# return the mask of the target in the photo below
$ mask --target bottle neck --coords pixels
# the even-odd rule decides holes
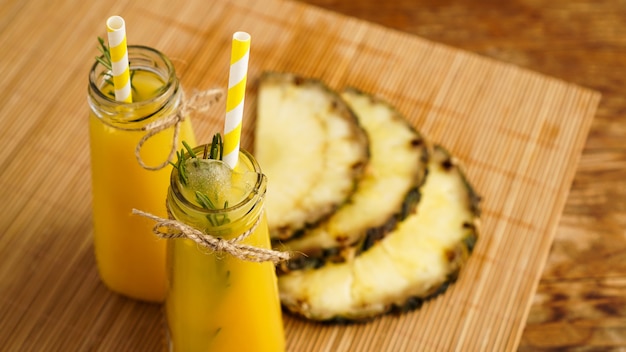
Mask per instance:
[[[250,189],[240,202],[221,209],[207,209],[202,207],[193,199],[188,199],[185,195],[194,194],[194,188],[183,191],[182,187],[190,187],[181,185],[179,172],[176,168],[172,169],[167,199],[167,207],[171,217],[175,220],[182,222],[212,236],[227,239],[235,238],[256,225],[262,214],[267,181],[266,176],[262,174],[259,166],[253,156],[244,150],[240,150],[239,162],[237,166],[237,172],[253,172],[257,175],[255,184]],[[194,148],[195,155],[202,155],[205,146],[201,146]]]
[[[165,55],[154,49],[143,46],[128,46],[128,52],[132,81],[132,89],[140,99],[135,99],[132,103],[118,102],[111,93],[111,72],[96,60],[89,74],[88,100],[92,114],[106,124],[119,129],[128,130],[138,130],[160,118],[175,113],[182,99],[182,91],[172,63]],[[140,90],[142,94],[136,93]]]

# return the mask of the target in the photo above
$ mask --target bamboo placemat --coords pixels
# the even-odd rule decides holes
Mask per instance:
[[[126,17],[129,43],[157,47],[173,59],[185,88],[226,87],[231,33],[241,29],[253,34],[244,134],[244,147],[252,147],[256,103],[254,81],[263,70],[290,71],[322,79],[335,89],[350,85],[380,96],[395,105],[428,139],[446,146],[462,163],[467,175],[483,198],[481,236],[473,255],[457,282],[443,295],[425,304],[420,310],[399,316],[386,316],[369,323],[350,325],[322,325],[284,315],[289,351],[311,351],[514,350],[517,346],[599,98],[595,92],[512,66],[333,13],[292,2],[242,0],[205,2],[200,0],[189,1],[182,7],[166,0],[148,1],[66,2],[53,8],[48,2],[10,0],[1,12],[0,47],[12,49],[0,51],[1,96],[5,97],[0,109],[0,273],[0,340],[8,350],[160,350],[164,349],[160,306],[125,299],[109,292],[98,281],[92,250],[86,87],[88,70],[96,53],[96,35],[104,36],[104,19],[115,13]],[[207,117],[193,119],[199,140],[204,141],[222,126],[222,108],[216,106]]]

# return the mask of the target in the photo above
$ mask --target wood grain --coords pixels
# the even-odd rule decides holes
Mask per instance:
[[[163,348],[160,306],[139,303],[111,294],[99,283],[92,254],[88,146],[86,132],[86,74],[95,54],[95,37],[103,33],[102,19],[117,12],[137,26],[129,27],[129,41],[160,48],[174,60],[184,86],[200,89],[226,84],[229,33],[244,26],[252,32],[259,65],[251,67],[251,78],[266,69],[290,70],[321,77],[335,88],[350,84],[377,93],[395,104],[425,135],[449,147],[464,163],[485,198],[484,235],[467,270],[447,294],[409,315],[385,317],[371,324],[344,326],[316,325],[286,316],[289,347],[297,351],[505,350],[527,350],[567,348],[591,349],[624,347],[624,258],[626,218],[624,91],[624,23],[624,1],[539,2],[449,1],[306,1],[401,31],[401,33],[292,2],[215,1],[211,6],[192,0],[181,6],[168,1],[91,3],[28,1],[6,1],[0,9],[0,43],[4,49],[0,54],[0,91],[7,99],[0,109],[0,198],[0,339],[9,350],[159,350]],[[220,111],[213,110],[210,117],[193,121],[201,140],[221,126]],[[254,90],[252,86],[245,138],[250,142],[253,129]],[[598,95],[564,80],[604,93],[594,120]],[[36,153],[46,153],[38,163],[23,164]],[[525,68],[562,79],[538,75]]]

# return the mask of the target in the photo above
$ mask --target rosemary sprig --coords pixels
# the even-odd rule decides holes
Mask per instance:
[[[96,56],[95,59],[103,65],[103,66],[109,70],[112,70],[112,62],[109,48],[106,44],[103,38],[99,37],[98,38],[99,46],[98,48],[101,53],[101,56]]]
[[[212,226],[220,226],[226,224],[230,222],[230,220],[226,214],[210,214],[206,216]],[[209,197],[201,192],[197,191],[195,193],[197,202],[205,209],[210,209],[215,210],[217,208],[209,198]],[[228,208],[228,201],[224,201],[224,209]]]
[[[188,172],[186,166],[185,159],[186,161],[185,149],[183,148],[180,152],[176,151],[177,158],[177,162],[175,163],[169,162],[172,166],[178,170],[180,181],[183,186],[187,186],[188,184]]]
[[[192,159],[195,167],[199,167],[198,156],[189,145],[189,144],[184,141],[182,141],[183,147],[180,152],[176,151],[177,159],[176,163],[169,162],[171,165],[178,170],[180,182],[184,186],[188,186],[189,178],[186,162],[187,159]],[[205,146],[202,158],[207,159],[222,160],[223,154],[223,142],[220,134],[218,133],[213,136],[211,146]],[[197,202],[205,209],[218,209],[217,207],[206,194],[196,191],[195,194]],[[212,226],[220,226],[229,223],[230,221],[227,214],[210,214],[206,216]],[[224,201],[223,209],[228,208],[228,201]]]
[[[184,147],[187,151],[191,157],[192,158],[197,159],[197,156],[193,150],[193,149],[186,141],[182,141],[182,143]]]
[[[220,134],[218,133],[213,136],[212,144],[211,145],[209,157],[210,159],[223,160],[223,141]]]
[[[109,47],[106,44],[103,38],[99,37],[98,38],[99,45],[97,49],[101,52],[101,56],[96,56],[95,58],[101,65],[105,67],[108,71],[105,75],[105,82],[113,87],[112,76],[112,63],[110,51]],[[111,94],[115,95],[112,92]]]

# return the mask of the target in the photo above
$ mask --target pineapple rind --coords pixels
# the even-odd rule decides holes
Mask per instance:
[[[301,78],[292,74],[266,73],[260,80],[258,92],[258,109],[255,142],[255,155],[269,181],[265,204],[271,237],[283,240],[292,237],[307,227],[330,215],[353,193],[355,183],[362,175],[369,156],[369,143],[366,135],[355,116],[342,99],[325,86],[321,81]]]
[[[317,269],[297,270],[279,277],[278,281],[281,300],[289,311],[316,320],[364,320],[394,310],[407,310],[419,307],[423,301],[443,292],[456,278],[461,267],[466,263],[477,236],[478,199],[459,168],[444,149],[435,147],[428,165],[428,171],[421,199],[416,213],[409,216],[384,238],[352,260],[338,264],[329,264]],[[333,292],[342,292],[341,303],[333,302]],[[345,297],[346,282],[350,282],[350,300]],[[337,280],[339,270],[344,281]]]
[[[332,257],[333,262],[344,261],[345,257],[358,254],[369,233],[379,239],[394,228],[396,223],[413,211],[417,201],[416,195],[425,178],[427,155],[426,145],[417,131],[388,103],[353,89],[347,89],[340,95],[354,111],[369,138],[370,146],[370,158],[363,177],[358,181],[355,192],[349,200],[330,216],[312,227],[305,230],[301,236],[279,244],[277,248],[305,255],[306,258],[295,257],[292,262],[282,265],[279,274],[308,264],[317,257]],[[361,247],[351,251],[341,250],[347,247],[361,245]]]

